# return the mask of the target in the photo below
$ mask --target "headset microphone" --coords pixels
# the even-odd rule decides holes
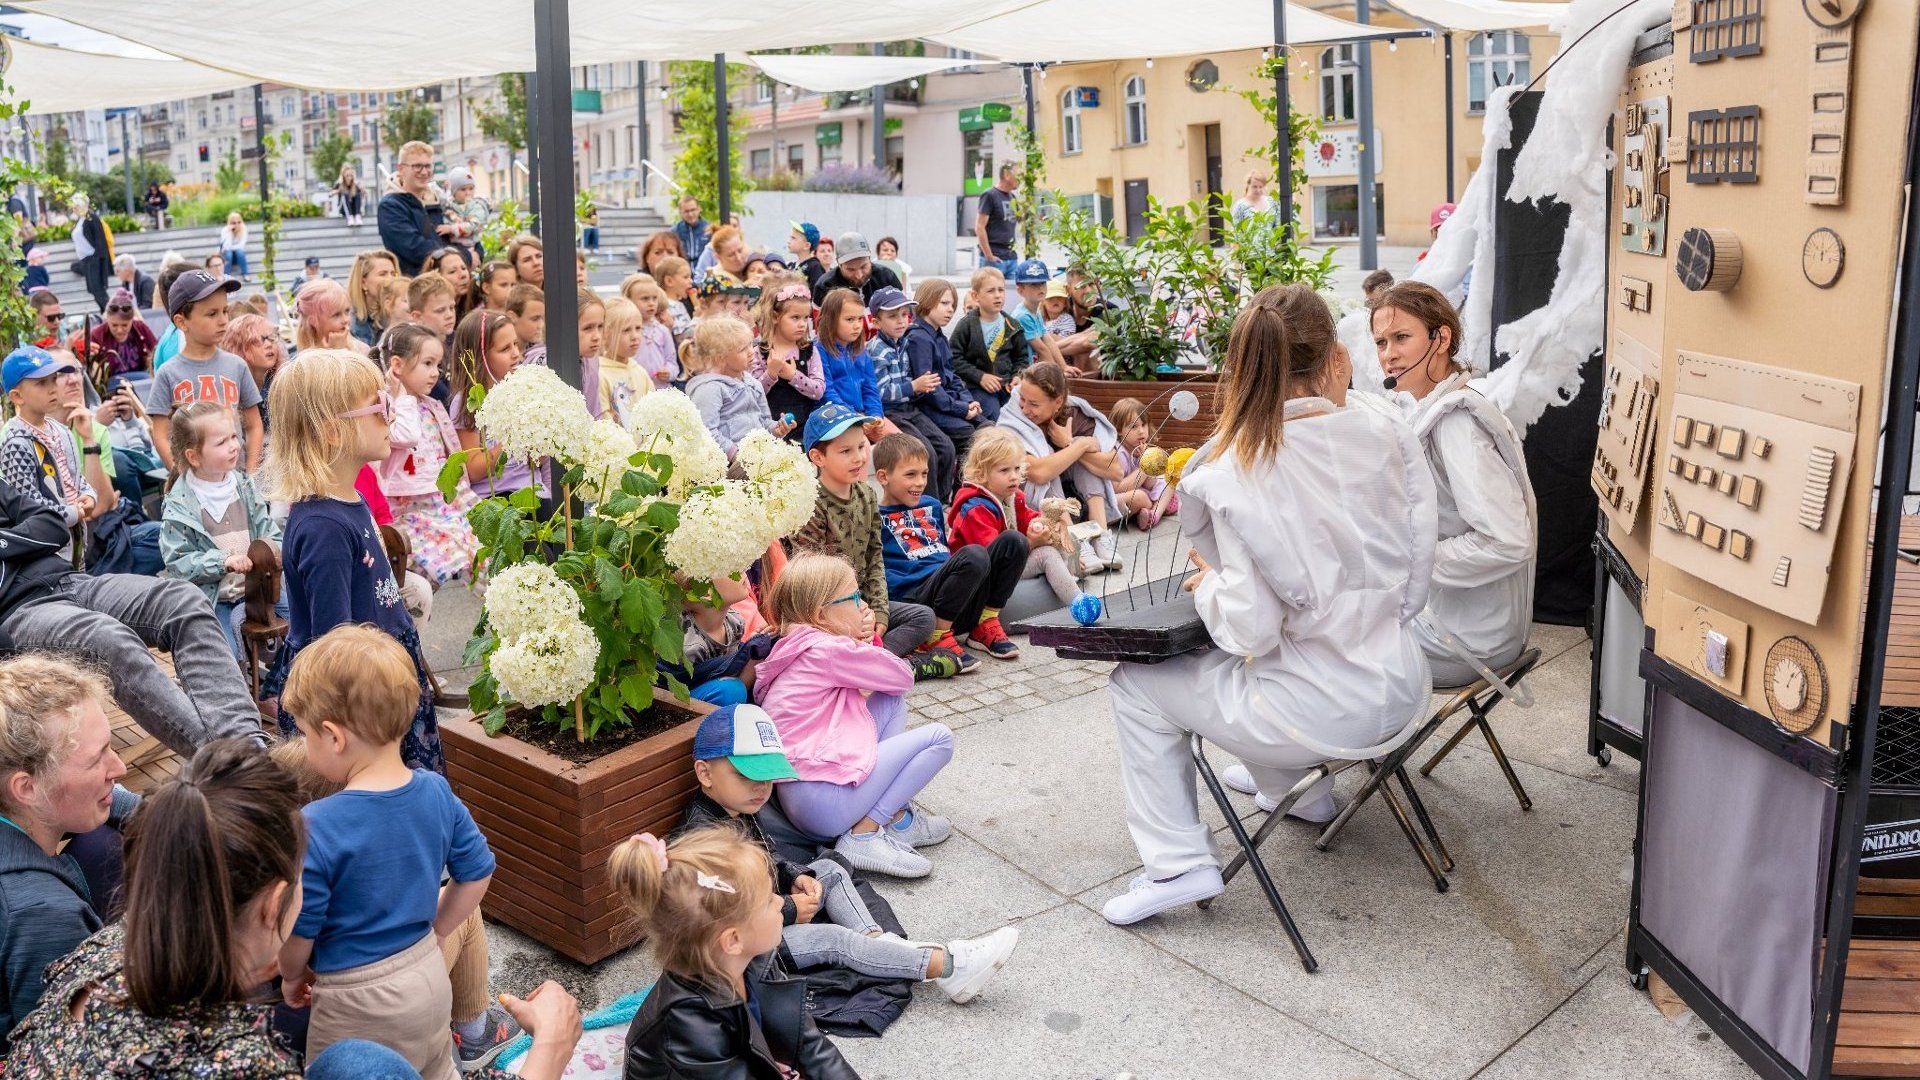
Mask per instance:
[[[1430,358],[1437,344],[1437,335],[1438,327],[1429,330],[1429,340],[1434,343],[1423,357],[1423,364]],[[1388,376],[1383,381],[1383,389],[1390,392],[1396,389],[1398,382],[1397,376]]]
[[[1397,385],[1397,377],[1393,376],[1389,376],[1383,380],[1383,388],[1388,391],[1393,391]]]

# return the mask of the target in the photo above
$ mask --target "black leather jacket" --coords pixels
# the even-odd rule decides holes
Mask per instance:
[[[714,990],[663,972],[632,1021],[626,1041],[625,1080],[782,1080],[781,1062],[796,1070],[806,1080],[860,1080],[832,1042],[819,1031],[805,1010],[806,986],[804,980],[774,974],[760,980],[748,973],[748,986],[760,1009],[764,1023],[755,1025],[747,1005],[728,990]]]
[[[754,815],[735,816],[729,813],[702,791],[695,793],[684,813],[680,824],[674,831],[675,836],[697,828],[724,823],[742,829],[749,838],[767,851],[773,864],[775,889],[783,896],[782,916],[784,926],[794,925],[798,914],[793,899],[796,878],[814,875],[807,865],[781,859]]]

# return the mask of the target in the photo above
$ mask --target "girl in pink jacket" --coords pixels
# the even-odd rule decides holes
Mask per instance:
[[[953,745],[951,730],[937,722],[906,730],[904,696],[914,681],[906,662],[872,643],[876,626],[849,564],[834,555],[804,554],[792,559],[768,595],[769,614],[782,636],[757,670],[755,692],[759,704],[771,715],[798,778],[778,787],[782,808],[796,827],[819,838],[838,837],[834,848],[859,870],[910,878],[925,877],[932,864],[913,849],[940,843],[951,834],[947,819],[913,809],[908,802],[951,760]]]

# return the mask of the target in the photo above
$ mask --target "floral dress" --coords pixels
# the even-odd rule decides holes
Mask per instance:
[[[466,516],[478,500],[463,476],[454,500],[448,501],[437,489],[437,477],[451,455],[459,450],[458,438],[444,406],[432,398],[419,398],[414,416],[397,415],[393,433],[394,450],[382,467],[382,484],[393,512],[393,525],[406,535],[411,545],[414,568],[437,587],[468,573],[478,544]]]

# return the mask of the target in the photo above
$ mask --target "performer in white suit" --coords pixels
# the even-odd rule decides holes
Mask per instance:
[[[1435,489],[1420,448],[1405,424],[1378,412],[1341,408],[1352,369],[1323,300],[1298,285],[1264,289],[1236,320],[1225,365],[1217,433],[1181,477],[1182,512],[1199,572],[1187,582],[1215,648],[1154,665],[1120,664],[1111,679],[1129,826],[1145,868],[1126,893],[1105,904],[1105,918],[1122,925],[1220,893],[1223,885],[1210,829],[1198,817],[1195,771],[1187,748],[1191,731],[1244,760],[1263,789],[1284,793],[1324,759],[1372,757],[1398,745],[1427,704],[1430,672],[1410,622],[1425,607],[1436,535]],[[1331,804],[1330,784],[1304,801]]]

